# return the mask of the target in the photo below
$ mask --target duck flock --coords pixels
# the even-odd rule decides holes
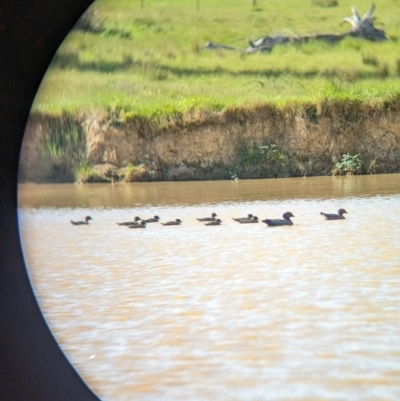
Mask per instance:
[[[147,223],[155,223],[159,222],[164,226],[175,226],[180,225],[184,222],[178,218],[172,221],[160,222],[160,216],[155,216],[148,219],[142,219],[137,216],[132,221],[117,223],[117,225],[124,226],[134,229],[139,228],[146,228]],[[293,224],[290,218],[295,217],[291,212],[286,212],[282,215],[283,219],[265,219],[260,221],[270,227],[283,226],[292,226]],[[197,218],[198,221],[203,223],[206,226],[218,226],[222,224],[222,221],[218,217],[216,213],[212,213],[210,217]],[[327,220],[338,220],[345,219],[344,214],[348,212],[344,208],[339,209],[337,214],[327,213],[321,212],[320,214]],[[259,223],[258,217],[248,213],[247,217],[233,218],[233,220],[241,224],[246,224]],[[70,221],[74,225],[88,225],[90,220],[94,220],[90,216],[86,216],[84,221]]]

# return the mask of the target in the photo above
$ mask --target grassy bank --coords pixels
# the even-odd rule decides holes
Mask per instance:
[[[207,40],[245,49],[248,40],[278,34],[304,35],[314,33],[342,33],[349,29],[349,25],[338,25],[342,18],[351,15],[350,3],[342,1],[336,6],[331,2],[288,0],[281,2],[258,0],[255,8],[251,1],[203,0],[185,2],[171,0],[159,1],[153,0],[121,1],[99,0],[92,5],[91,31],[73,30],[59,49],[44,79],[32,108],[34,112],[57,115],[67,112],[72,114],[106,110],[120,123],[136,116],[156,117],[240,108],[250,108],[266,103],[286,108],[335,102],[346,104],[361,102],[379,104],[400,102],[400,56],[398,52],[398,40],[400,33],[400,7],[395,0],[380,0],[375,12],[377,19],[376,26],[385,30],[391,41],[375,43],[359,39],[348,38],[335,45],[317,42],[276,46],[270,54],[246,54],[224,50],[213,51],[202,49]],[[371,6],[369,0],[359,0],[355,5],[361,15]],[[325,4],[332,3],[333,7],[320,7]]]

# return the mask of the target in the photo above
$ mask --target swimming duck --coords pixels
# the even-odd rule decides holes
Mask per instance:
[[[259,220],[257,216],[253,216],[252,218],[248,219],[244,219],[244,218],[240,220],[239,221],[240,224],[257,223],[259,222]]]
[[[152,218],[146,219],[141,221],[147,222],[145,223],[159,222],[160,218],[160,217],[156,215],[157,216],[155,216]]]
[[[146,228],[146,223],[145,221],[141,221],[140,224],[138,223],[133,224],[128,227],[128,228],[132,229],[133,228]]]
[[[165,223],[161,223],[162,225],[167,226],[175,225],[179,225],[183,222],[179,219],[174,220],[176,221],[170,221]]]
[[[321,212],[320,214],[324,216],[325,218],[325,220],[333,220],[344,219],[346,218],[342,215],[345,213],[347,214],[347,211],[344,209],[342,208],[338,210],[338,214],[330,214]]]
[[[134,221],[136,222],[131,222],[130,224],[126,224],[127,227],[130,228],[141,228],[138,226],[141,226],[143,222],[142,220],[139,224],[139,221]]]
[[[205,223],[203,224],[206,226],[212,226],[221,225],[222,221],[220,219],[216,219],[216,220]]]
[[[290,219],[290,217],[295,217],[291,212],[287,212],[283,214],[283,220],[281,219],[266,219],[261,221],[265,223],[269,226],[282,226],[293,225],[293,223]]]
[[[87,225],[89,224],[89,220],[93,220],[90,216],[86,216],[85,219],[85,221],[71,221],[73,220],[69,221],[74,225]]]
[[[235,218],[231,218],[235,221],[239,222],[251,220],[253,219],[253,215],[252,214],[248,214],[247,217]]]
[[[127,222],[117,223],[118,225],[127,226],[138,224],[138,221],[141,220],[140,217],[136,216],[133,221]]]
[[[211,221],[215,221],[216,219],[217,214],[216,213],[212,213],[211,217],[199,218],[197,218],[197,220],[202,222]]]

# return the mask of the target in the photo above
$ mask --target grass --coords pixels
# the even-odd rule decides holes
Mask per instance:
[[[340,101],[352,99],[368,102],[398,101],[400,97],[400,67],[396,42],[400,34],[400,14],[391,0],[381,0],[376,9],[377,27],[384,28],[391,41],[375,43],[349,37],[334,46],[320,42],[280,45],[267,54],[245,54],[238,52],[205,50],[201,48],[208,40],[244,49],[249,39],[254,40],[262,36],[280,34],[302,35],[316,33],[339,33],[347,31],[350,27],[338,25],[342,18],[351,15],[350,5],[343,2],[331,7],[316,6],[334,4],[330,1],[304,2],[297,0],[281,2],[257,1],[257,8],[241,0],[204,0],[185,2],[174,0],[119,1],[97,0],[90,8],[96,12],[95,28],[89,31],[74,29],[61,45],[45,77],[32,107],[32,111],[55,115],[96,111],[120,110],[121,121],[137,116],[156,117],[192,114],[200,111],[219,112],[224,109],[270,103],[282,107],[296,103],[313,104],[329,99]],[[361,15],[368,10],[371,1],[360,0],[355,5]]]
[[[312,0],[312,4],[316,6],[323,7],[335,7],[339,5],[339,4],[338,0]]]
[[[80,184],[85,183],[102,182],[106,181],[105,179],[95,172],[95,170],[90,166],[85,163],[82,163],[75,171],[75,181]]]
[[[45,139],[44,137],[42,152],[44,157],[59,161],[63,161],[67,158],[74,163],[80,163],[84,159],[85,151],[84,145],[85,141],[81,128],[77,122],[73,119],[71,115],[63,115],[59,118],[54,118],[49,121],[50,126],[49,129],[45,131]]]
[[[144,181],[147,177],[147,170],[144,164],[141,164],[137,166],[130,164],[124,168],[124,181],[127,182]]]

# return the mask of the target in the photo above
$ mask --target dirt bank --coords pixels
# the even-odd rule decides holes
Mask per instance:
[[[328,175],[344,153],[360,154],[363,161],[362,173],[383,173],[400,172],[400,106],[392,104],[368,105],[358,102],[335,102],[323,101],[318,104],[284,109],[264,105],[250,109],[226,109],[222,112],[213,114],[201,113],[175,116],[155,121],[144,118],[134,118],[124,121],[114,115],[69,116],[53,117],[41,115],[30,115],[21,152],[20,182],[74,182],[78,167],[83,165],[95,171],[97,180],[189,180],[230,179],[236,175],[240,178],[255,178]],[[128,175],[126,166],[131,167]]]

